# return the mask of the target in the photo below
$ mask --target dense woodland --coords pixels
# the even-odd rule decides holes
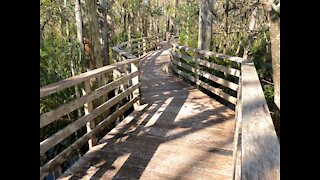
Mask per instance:
[[[176,40],[182,45],[250,59],[254,61],[277,132],[280,140],[280,2],[276,0],[153,0],[99,0],[95,1],[89,0],[40,0],[40,83],[41,87],[78,74],[114,63],[111,47],[123,42],[136,38],[150,36],[169,31],[173,36],[177,36]],[[70,88],[42,99],[40,103],[40,115],[56,108],[60,103],[68,102],[85,93],[88,87],[77,86],[74,88]],[[85,113],[83,108],[70,113],[59,120],[45,127],[40,129],[40,142]],[[63,141],[56,147],[41,156],[40,164],[44,163],[54,156],[84,133],[87,129],[83,128],[72,136]],[[64,163],[49,177],[54,177],[62,172],[74,162],[69,161]],[[85,146],[73,157],[76,161],[89,147]],[[108,77],[103,80],[108,82]],[[109,94],[104,97],[108,99]]]

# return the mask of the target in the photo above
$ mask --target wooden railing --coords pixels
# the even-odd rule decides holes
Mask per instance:
[[[172,43],[172,61],[173,68],[176,73],[193,82],[197,85],[209,91],[231,103],[235,105],[237,101],[236,94],[238,87],[238,79],[240,76],[240,70],[238,69],[240,64],[243,59],[242,58],[234,57],[229,56],[213,52],[201,50],[193,48],[178,45],[177,43]],[[226,63],[226,61],[217,61],[213,62],[208,60],[210,58],[214,58],[225,59],[229,61],[228,63],[229,67],[218,63]],[[218,88],[216,88],[223,85],[226,89]],[[212,86],[211,83],[215,83],[216,87]],[[211,73],[214,71],[215,75]],[[225,78],[227,76],[229,80]]]
[[[95,108],[86,113],[65,127],[44,140],[40,144],[40,156],[44,154],[52,148],[53,148],[66,139],[76,133],[82,128],[89,125],[88,123],[93,122],[101,115],[107,115],[107,117],[100,121],[97,125],[93,127],[62,151],[40,167],[40,179],[42,179],[66,161],[82,147],[109,125],[114,122],[127,111],[134,106],[135,108],[139,103],[140,96],[139,89],[141,85],[139,78],[140,73],[139,69],[139,61],[143,56],[138,58],[134,55],[140,56],[150,50],[158,47],[162,36],[154,36],[156,37],[141,38],[126,42],[112,48],[119,62],[106,66],[54,83],[45,86],[40,88],[40,101],[55,93],[77,86],[83,87],[102,77],[111,77],[112,80],[107,80],[98,87],[86,93],[82,96],[60,105],[51,111],[40,114],[40,129],[56,121],[74,111],[83,108],[87,108],[88,104],[104,96],[113,91],[113,96],[103,102]],[[116,110],[110,114],[105,113],[115,106]],[[123,104],[124,98],[128,100]]]
[[[163,39],[164,41],[165,34],[161,33],[158,34],[158,35],[150,37],[144,37],[136,39],[131,40],[120,44],[114,47],[112,47],[113,52],[115,52],[114,54],[114,58],[116,61],[120,61],[124,59],[128,59],[132,58],[139,57],[152,50],[160,48],[160,43]]]
[[[173,70],[184,78],[209,91],[229,102],[235,105],[236,121],[233,155],[234,163],[234,170],[233,179],[266,179],[271,180],[280,179],[280,147],[272,120],[255,67],[252,61],[238,57],[230,56],[214,52],[201,50],[189,47],[181,46],[175,43],[171,43],[172,47],[171,52],[171,63]]]

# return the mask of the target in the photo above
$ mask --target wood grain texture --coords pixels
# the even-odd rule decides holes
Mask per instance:
[[[215,64],[215,63],[200,59],[198,59],[198,61],[199,65],[200,65],[210,68],[214,69],[218,71],[222,72],[238,77],[240,77],[240,70],[228,67],[223,66],[221,65]]]
[[[180,53],[176,51],[173,51],[172,54],[174,57],[182,58],[184,60],[188,62],[195,62],[193,58],[190,56],[185,55]]]
[[[65,79],[61,81],[54,83],[48,85],[40,88],[40,98],[42,98],[51,94],[62,90],[69,87],[73,86],[89,79],[93,77],[97,77],[103,74],[111,72],[115,69],[120,68],[126,65],[140,60],[141,57],[137,58],[136,58],[115,63],[111,65],[106,66],[87,72],[83,73],[73,77]]]
[[[275,180],[280,179],[280,147],[270,114],[258,76],[253,63],[248,61],[242,63],[241,71],[242,75],[241,79],[242,87],[241,106],[242,104],[242,131],[241,135],[242,151],[242,159],[241,176],[243,180],[259,179],[264,180]]]
[[[177,73],[179,74],[185,78],[197,84],[206,89],[219,96],[232,103],[232,104],[236,104],[237,99],[235,97],[231,96],[228,94],[222,91],[221,89],[215,88],[204,82],[200,80],[199,79],[196,83],[196,79],[190,75],[180,70],[173,66],[173,70]],[[189,69],[192,70],[192,67],[189,66],[189,67],[185,64],[184,63],[184,67]],[[176,65],[182,65],[182,63],[178,61]],[[175,62],[174,60],[173,62]]]
[[[66,114],[71,112],[85,104],[86,102],[91,101],[109,92],[114,89],[118,86],[126,82],[127,82],[139,74],[139,72],[133,72],[126,76],[122,77],[119,79],[101,87],[92,92],[89,93],[81,97],[63,105],[49,112],[45,113],[40,116],[40,128],[41,128],[47,125],[61,117]]]
[[[136,97],[128,102],[124,105],[117,111],[110,115],[105,119],[98,124],[92,131],[88,132],[72,144],[71,145],[56,156],[47,163],[41,167],[40,168],[40,179],[44,178],[50,171],[55,169],[55,167],[56,167],[69,159],[69,157],[85,144],[86,144],[89,139],[100,132],[107,126],[114,122],[116,118],[123,114],[125,112],[130,108],[131,108],[134,103],[140,98]]]
[[[202,50],[194,48],[187,47],[179,45],[176,43],[171,43],[172,47],[174,47],[178,49],[181,49],[187,51],[191,51],[196,52],[203,55],[208,58],[211,57],[216,57],[220,59],[225,59],[239,63],[243,63],[241,62],[247,60],[239,57],[226,55],[224,54],[210,51]]]
[[[80,118],[63,129],[46,139],[40,143],[40,153],[44,153],[72,134],[84,126],[87,122],[91,121],[102,113],[104,112],[116,104],[135,90],[142,84],[140,83],[127,89],[127,91],[123,92],[103,103],[88,114]]]
[[[235,110],[235,117],[236,123],[234,137],[233,158],[234,164],[233,175],[233,179],[236,180],[241,180],[241,156],[242,158],[241,151],[241,135],[242,131],[241,127],[242,115],[242,103],[241,97],[242,93],[241,78],[240,76],[239,83],[240,81],[239,88],[237,94],[237,102]]]
[[[234,112],[195,88],[174,75],[170,66],[168,71],[163,70],[163,67],[169,64],[170,60],[168,51],[161,51],[156,51],[148,58],[143,59],[140,63],[141,71],[141,103],[148,103],[144,111],[132,121],[122,121],[102,139],[99,144],[88,152],[62,175],[57,179],[89,179],[93,180],[104,179],[115,179],[168,180],[187,179],[185,180],[201,179],[205,180],[218,179],[231,179],[233,162],[232,157],[232,149],[234,125]]]
[[[238,87],[238,85],[232,82],[216,76],[204,71],[200,70],[198,70],[198,74],[205,78],[215,82],[224,86],[235,91],[237,91]]]

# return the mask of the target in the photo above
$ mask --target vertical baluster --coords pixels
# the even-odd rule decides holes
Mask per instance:
[[[131,63],[131,73],[138,71],[139,72],[138,76],[137,76],[133,78],[132,79],[132,86],[133,86],[139,83],[140,79],[140,74],[139,61],[135,61],[137,62]],[[133,94],[133,98],[137,98],[135,97],[139,96],[140,92],[140,88],[137,88],[137,89],[133,91],[132,96]],[[137,110],[140,104],[140,100],[139,100],[135,103],[134,104],[134,109]]]
[[[86,115],[91,113],[93,109],[93,105],[92,101],[90,101],[85,104],[84,103],[84,107],[85,115]],[[90,79],[84,82],[84,89],[82,89],[83,93],[83,95],[84,95],[91,92]],[[97,141],[97,139],[94,135],[91,139],[90,138],[88,142],[89,146],[89,150],[90,149],[95,145],[96,145]],[[91,122],[87,122],[87,124],[86,122],[87,132],[93,131],[91,130],[95,127],[95,123],[93,119]]]

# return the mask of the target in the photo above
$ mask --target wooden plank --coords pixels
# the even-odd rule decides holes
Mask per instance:
[[[140,73],[139,62],[135,62],[137,63],[131,63],[131,71],[133,72],[137,72],[139,75],[133,78],[132,79],[132,84],[133,86],[137,84],[139,84],[140,80],[139,79]],[[138,87],[137,89],[133,91],[133,98],[137,97],[138,95],[139,97],[140,91]],[[140,104],[140,100],[138,101],[136,101],[138,102],[134,104],[134,109],[136,110]]]
[[[172,52],[172,55],[175,57],[181,58],[186,61],[191,62],[195,62],[191,56],[184,55],[180,53],[174,52]]]
[[[234,136],[233,153],[233,160],[234,164],[233,171],[233,178],[231,179],[237,180],[241,180],[241,132],[242,132],[241,128],[242,112],[241,98],[242,90],[241,85],[240,83],[239,88],[237,94],[237,102],[235,110],[235,117],[236,123]],[[240,76],[239,82],[241,83],[241,78]]]
[[[132,59],[137,58],[137,57],[123,50],[120,51],[116,53],[118,53],[118,54],[126,58],[127,59]]]
[[[236,104],[237,99],[232,96],[231,96],[228,94],[224,93],[221,89],[215,88],[204,82],[200,80],[195,84],[197,84],[206,89],[219,96],[232,103],[232,104]],[[175,72],[179,74],[185,78],[193,82],[196,82],[195,78],[187,74],[173,66],[172,66]]]
[[[134,103],[140,98],[136,97],[128,102],[124,105],[117,111],[112,114],[98,124],[92,131],[88,132],[72,144],[71,145],[56,156],[47,163],[41,167],[40,168],[40,179],[44,178],[49,172],[53,170],[59,165],[66,161],[70,156],[80,148],[93,136],[97,134],[107,126],[113,122],[117,117],[121,115],[125,112],[130,108],[131,108]]]
[[[224,72],[231,75],[238,77],[240,76],[240,70],[223,66],[221,65],[216,64],[212,62],[206,61],[208,60],[197,59],[199,65],[205,66],[209,68],[212,68],[219,71]],[[178,57],[190,62],[195,62],[195,60],[191,57],[193,56],[182,55],[181,53],[173,52],[172,51],[173,56]],[[188,49],[187,47],[186,49]]]
[[[236,164],[235,165],[234,180],[241,180],[241,167],[242,169],[241,164],[242,164],[241,161],[242,154],[241,145],[241,134],[239,134],[238,139],[239,144],[238,142],[236,153],[235,160],[234,160]],[[238,129],[241,130],[241,128]]]
[[[248,59],[244,59],[240,57],[231,56],[220,53],[209,51],[201,50],[200,49],[199,54],[203,54],[204,56],[208,58],[211,57],[216,57],[220,59],[226,59],[234,62],[241,63],[243,63],[241,62],[246,60]]]
[[[242,160],[241,179],[248,179],[275,180],[280,179],[280,147],[272,120],[257,73],[253,62],[246,61],[242,63],[241,69],[242,75],[241,79],[242,87],[242,128],[241,138],[242,146]]]
[[[68,103],[61,106],[49,112],[45,113],[40,116],[40,128],[41,128],[47,125],[56,120],[64,115],[73,111],[79,108],[86,103],[86,102],[91,101],[109,92],[114,89],[118,86],[128,81],[139,74],[138,72],[133,72],[135,73],[130,73],[130,74],[119,79],[101,87],[92,92],[85,95]]]
[[[159,95],[159,99],[150,101],[151,105],[137,120],[126,126],[118,126],[103,139],[100,144],[87,153],[81,160],[76,163],[60,177],[63,179],[73,178],[92,179],[115,179],[120,178],[127,179],[131,178],[142,179],[177,179],[231,179],[233,163],[231,153],[233,137],[234,121],[234,111],[211,99],[211,98],[187,84],[179,81],[177,77],[172,77],[164,73],[157,73],[162,64],[171,62],[166,52],[162,56],[150,58],[143,61],[151,66],[141,66],[144,73],[141,80],[144,86],[148,88],[150,86],[145,86],[145,81],[153,83],[148,77],[153,77],[154,84],[158,84],[154,90],[170,86],[174,78],[175,82],[182,86],[186,86],[174,93],[171,89],[168,94]],[[192,148],[191,145],[194,140],[199,141]],[[191,153],[185,153],[189,149]],[[211,146],[216,143],[218,146]],[[146,71],[150,69],[152,67],[152,71]],[[159,140],[158,135],[162,135]],[[201,146],[205,144],[209,146]],[[227,146],[228,150],[224,150]]]
[[[172,66],[172,67],[174,71],[183,77],[193,82],[195,82],[195,78],[180,70],[175,67],[175,65]]]
[[[200,70],[198,70],[198,74],[204,77],[217,83],[222,85],[235,91],[237,91],[238,87],[238,85],[234,83],[219,77],[213,75],[204,71]]]
[[[200,80],[198,81],[198,85],[199,85],[204,88],[219,96],[233,104],[236,104],[237,100],[235,97],[231,96],[228,94],[227,94],[220,89],[219,88],[215,88],[204,82]]]
[[[187,71],[191,71],[195,73],[195,68],[188,65],[184,63],[178,61],[174,59],[173,58],[172,62],[177,65],[183,68],[184,69],[189,70]]]
[[[139,46],[140,45],[141,45],[143,44],[139,42],[130,46],[132,47],[130,48],[135,48]]]
[[[111,48],[114,52],[119,53],[123,51],[124,50],[122,50],[117,47],[113,47]]]
[[[238,77],[240,77],[240,70],[232,68],[226,67],[221,65],[215,64],[215,63],[200,59],[198,59],[199,65],[205,66],[209,68],[211,68],[225,73]]]
[[[59,131],[50,137],[46,139],[40,143],[40,153],[44,153],[48,150],[53,147],[66,138],[78,130],[82,127],[88,122],[91,121],[102,113],[116,104],[131,93],[141,85],[141,83],[138,84],[127,89],[127,91],[123,92],[116,96],[110,99],[96,108],[91,113],[80,118],[74,122],[63,129]]]
[[[209,58],[210,57],[216,57],[222,59],[226,59],[234,62],[241,63],[243,62],[241,61],[245,61],[248,59],[244,59],[240,57],[226,55],[224,54],[210,51],[202,50],[179,45],[176,43],[172,43],[172,46],[178,49],[181,49],[186,51],[190,51],[197,52],[197,53],[205,55],[205,57]]]
[[[198,74],[206,78],[222,85],[231,89],[235,91],[237,91],[238,85],[234,83],[219,77],[213,75],[204,71],[200,70],[198,70]],[[194,74],[196,71],[196,69],[184,63],[176,61],[177,60],[173,59],[172,62],[177,65],[185,69],[193,72]]]
[[[103,74],[110,72],[115,69],[120,68],[124,66],[133,62],[139,61],[142,57],[140,57],[138,58],[126,60],[112,64],[112,65],[105,66],[88,72],[83,73],[73,77],[68,78],[58,82],[47,85],[41,88],[40,89],[40,98],[42,98],[56,92],[60,91],[64,89],[72,86],[82,82],[89,79],[93,77],[97,77]]]
[[[84,111],[85,115],[90,114],[93,110],[93,103],[92,101],[88,101],[88,102],[84,104]],[[91,81],[87,80],[84,83],[84,88],[83,95],[85,95],[92,92],[90,82]],[[87,132],[90,132],[95,126],[95,122],[93,121],[88,121],[86,125]],[[92,137],[88,142],[89,148],[90,149],[97,143],[97,139],[96,137]]]

